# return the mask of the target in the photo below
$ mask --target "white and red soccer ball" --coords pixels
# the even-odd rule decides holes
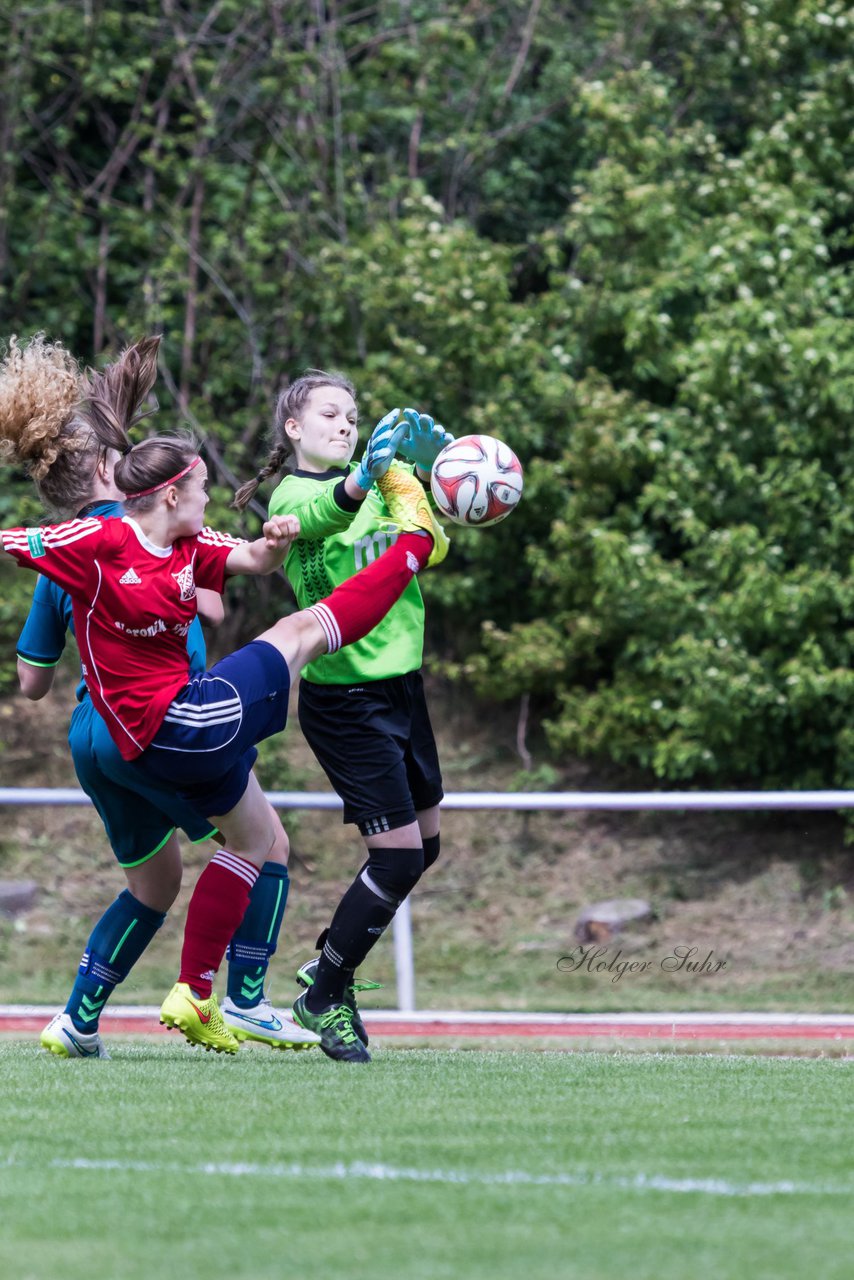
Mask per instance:
[[[521,464],[513,451],[502,441],[487,435],[467,435],[454,440],[439,453],[433,464],[431,475],[431,489],[439,511],[455,523],[466,526],[483,527],[493,525],[506,518],[518,504],[523,488],[523,474]]]

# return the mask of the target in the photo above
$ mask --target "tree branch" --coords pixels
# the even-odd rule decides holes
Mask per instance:
[[[504,102],[510,97],[521,74],[528,55],[541,5],[541,0],[533,0],[523,29],[521,43],[509,75],[501,93],[501,97]]]

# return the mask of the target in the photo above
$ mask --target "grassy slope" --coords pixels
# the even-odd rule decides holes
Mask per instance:
[[[423,1007],[570,1010],[808,1009],[848,1011],[854,955],[854,851],[844,849],[841,824],[834,815],[517,814],[450,812],[445,815],[442,859],[415,896],[414,910],[418,1004]],[[0,834],[0,878],[32,877],[43,887],[36,909],[14,923],[0,922],[0,1001],[60,1001],[74,971],[91,922],[124,883],[89,809],[6,809]],[[287,1001],[293,992],[290,974],[305,955],[359,862],[358,840],[333,814],[303,812],[284,815],[291,837],[293,891],[274,971],[273,996]],[[438,692],[432,701],[448,790],[503,790],[513,785],[519,769],[513,715],[498,707],[465,719],[454,700]],[[71,692],[67,686],[40,705],[13,698],[0,704],[4,785],[75,785],[64,737]],[[560,972],[556,962],[576,947],[573,925],[583,904],[612,896],[646,896],[656,908],[657,921],[611,944],[604,958],[649,961],[649,970],[614,981],[612,973]],[[129,1002],[157,1001],[173,981],[187,889],[159,938],[120,993]],[[327,789],[294,723],[282,740],[263,748],[264,785],[285,789]],[[556,787],[570,789],[634,788],[641,783],[571,763],[561,770]],[[664,973],[660,963],[678,946],[696,947],[698,960],[711,952],[727,966],[716,974]],[[365,970],[369,976],[393,983],[392,942],[384,938]],[[208,849],[187,851],[188,887]],[[368,1003],[393,1005],[393,987]]]

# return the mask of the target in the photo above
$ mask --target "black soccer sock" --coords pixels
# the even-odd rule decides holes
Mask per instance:
[[[437,832],[436,836],[425,837],[423,841],[424,871],[428,870],[438,859],[440,852],[440,836]]]
[[[341,899],[324,940],[315,980],[306,996],[306,1006],[314,1013],[342,1001],[346,987],[352,981],[354,973],[391,922],[401,901],[416,883],[423,869],[423,851],[419,848],[383,849],[371,850],[371,855]]]
[[[342,1003],[347,985],[352,981],[354,972],[392,920],[398,904],[378,895],[363,882],[361,871],[343,896],[330,924],[320,957],[315,979],[306,996],[306,1003],[311,1012],[318,1012],[330,1005]]]

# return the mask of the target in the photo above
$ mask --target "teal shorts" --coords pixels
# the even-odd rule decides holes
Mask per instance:
[[[160,850],[176,828],[182,829],[192,843],[215,835],[216,829],[181,797],[169,783],[153,780],[134,764],[122,758],[106,727],[87,694],[76,707],[71,719],[68,738],[76,773],[82,788],[92,801],[103,822],[110,844],[120,865],[128,869],[145,862]]]

